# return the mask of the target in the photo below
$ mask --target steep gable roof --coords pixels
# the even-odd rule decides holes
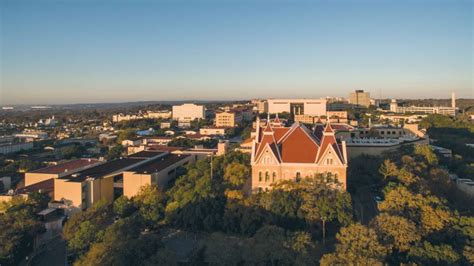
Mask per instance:
[[[290,163],[319,163],[322,157],[328,149],[334,150],[335,154],[340,160],[342,164],[346,163],[344,158],[342,146],[337,141],[335,137],[334,131],[331,126],[316,125],[314,133],[304,126],[296,123],[289,127],[277,127],[273,128],[268,122],[261,134],[260,141],[256,143],[253,160],[257,161],[261,157],[265,150],[270,151],[279,162]]]
[[[315,161],[317,163],[319,163],[325,151],[330,147],[332,147],[335,151],[342,163],[345,163],[344,157],[342,153],[342,150],[338,144],[336,139],[334,133],[330,127],[331,126],[327,126],[321,140],[320,150],[319,151]]]
[[[283,162],[294,163],[314,163],[318,150],[318,146],[315,140],[308,134],[304,130],[300,125],[291,131],[280,144],[281,153]]]
[[[283,137],[290,129],[291,128],[283,127],[277,127],[273,129],[274,131],[274,136],[277,142],[281,142],[280,141]]]
[[[260,157],[261,154],[265,148],[267,144],[269,145],[271,149],[278,161],[280,161],[281,155],[280,157],[280,152],[278,148],[277,143],[274,136],[274,132],[272,128],[268,122],[267,125],[264,131],[263,132],[262,137],[258,145],[255,156],[256,159]]]

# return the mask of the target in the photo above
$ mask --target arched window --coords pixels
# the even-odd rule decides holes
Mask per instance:
[[[276,180],[276,172],[273,172],[272,178],[272,182],[275,182]]]
[[[268,171],[266,172],[265,173],[265,182],[268,182],[270,179],[270,175]]]
[[[259,172],[259,182],[262,182],[262,172]]]

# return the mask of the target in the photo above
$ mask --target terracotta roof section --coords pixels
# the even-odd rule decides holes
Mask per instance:
[[[56,174],[60,174],[66,172],[73,172],[76,170],[90,166],[100,163],[101,162],[97,159],[77,159],[73,160],[44,168],[38,169],[30,172],[33,173]]]
[[[332,129],[336,131],[336,132],[339,131],[348,131],[354,129],[354,127],[346,124],[333,124],[335,123],[331,124]]]
[[[263,135],[262,139],[259,144],[256,153],[256,158],[258,158],[261,154],[265,148],[267,144],[271,146],[270,147],[274,153],[275,156],[278,157],[276,152],[276,148],[275,145],[276,145],[275,140],[273,135]]]
[[[325,129],[324,128],[324,133],[334,133],[334,132],[330,124],[331,123],[327,123]]]
[[[285,134],[290,130],[290,128],[284,127],[278,127],[273,129],[275,138],[277,142],[281,142],[280,141]]]
[[[338,144],[334,135],[323,135],[320,146],[321,150],[318,154],[318,157],[316,158],[316,162],[319,162],[321,159],[324,153],[329,146],[332,146],[334,149],[340,160],[344,163],[344,159],[340,148]]]
[[[257,160],[265,149],[265,147],[269,147],[275,156],[280,161],[286,163],[318,163],[323,154],[328,148],[332,147],[342,162],[345,163],[344,156],[342,152],[342,146],[337,141],[332,128],[329,124],[325,127],[322,125],[316,125],[314,132],[312,132],[303,125],[296,122],[292,127],[277,127],[273,128],[269,125],[267,125],[255,149],[255,160]]]
[[[300,126],[292,131],[283,141],[281,144],[282,161],[290,163],[314,163],[318,150],[318,146],[314,139],[304,131],[304,129]]]
[[[246,139],[242,141],[243,142],[239,145],[243,145],[251,143],[253,143],[251,142],[255,139],[252,137],[250,137]]]
[[[270,124],[271,123],[267,123],[266,128],[265,126],[264,132],[273,132],[272,128]]]
[[[277,113],[275,120],[274,118],[274,123],[280,123],[280,120]]]

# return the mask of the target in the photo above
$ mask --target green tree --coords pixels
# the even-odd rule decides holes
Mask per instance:
[[[141,220],[134,217],[130,217],[119,220],[110,226],[105,230],[101,239],[93,244],[88,252],[75,263],[75,265],[143,265],[145,261],[157,253],[158,249],[163,247],[161,241],[156,235],[148,234],[141,234],[142,228]]]
[[[397,176],[399,171],[395,163],[388,159],[386,159],[380,167],[379,172],[384,178],[384,179],[388,179],[389,177],[393,177]]]
[[[39,207],[35,201],[26,200],[21,197],[15,197],[9,202],[0,204],[0,210],[4,210],[4,214],[0,214],[0,264],[4,265],[18,265],[24,257],[28,255],[33,249],[34,238],[45,231],[44,225],[39,221],[37,219],[36,213],[40,206]]]
[[[326,235],[326,222],[330,222],[336,220],[338,220],[341,224],[346,225],[351,221],[351,208],[352,210],[350,195],[332,186],[339,184],[326,180],[331,177],[317,176],[312,178],[306,178],[298,184],[302,189],[302,202],[300,210],[305,218],[310,224],[314,224],[316,222],[321,222],[322,227],[323,243],[325,243]]]
[[[424,241],[422,244],[415,247],[410,250],[409,254],[410,258],[417,262],[421,264],[431,265],[435,264],[452,264],[460,260],[460,255],[449,245],[444,244],[438,245],[434,245],[427,241]]]
[[[282,228],[275,226],[267,225],[258,230],[254,236],[248,240],[244,250],[243,257],[245,258],[246,264],[261,265],[267,265],[290,264],[293,258],[290,250],[287,246],[287,238],[285,232]]]
[[[119,145],[115,145],[117,146],[112,147],[108,152],[107,156],[106,156],[108,160],[112,160],[117,159],[123,156],[125,150],[123,146]]]
[[[226,166],[225,171],[224,178],[231,186],[236,187],[240,187],[246,182],[250,175],[250,168],[245,165],[241,163],[233,162],[232,163]]]
[[[453,219],[453,215],[439,198],[432,196],[423,196],[425,195],[410,192],[405,186],[397,186],[389,191],[385,196],[385,200],[381,203],[379,207],[382,212],[387,212],[391,214],[398,215],[406,218],[417,223],[423,234],[429,233],[443,229],[447,225],[451,223]]]
[[[134,129],[128,128],[129,129],[125,129],[120,132],[117,138],[117,143],[120,144],[121,144],[123,140],[131,139],[132,138],[136,137],[136,133]]]
[[[242,250],[243,240],[237,237],[232,237],[225,235],[221,233],[214,233],[204,242],[205,248],[204,254],[205,260],[210,265],[241,265],[243,260],[242,254]]]
[[[382,265],[388,250],[379,242],[375,231],[360,224],[353,224],[349,226],[342,228],[336,237],[338,241],[336,245],[336,250],[332,253],[325,254],[322,258],[320,262],[321,265]]]
[[[85,254],[88,250],[90,245],[98,239],[99,239],[101,234],[103,233],[98,225],[93,224],[89,221],[83,221],[79,226],[76,232],[75,230],[74,236],[68,239],[68,249],[78,254]]]
[[[386,213],[382,213],[373,220],[371,225],[380,237],[383,244],[391,249],[395,249],[401,252],[407,252],[413,244],[421,240],[421,236],[417,229],[416,225],[408,219],[399,216],[391,215]]]
[[[112,220],[112,211],[110,206],[104,199],[96,203],[85,211],[79,212],[73,215],[64,226],[63,231],[63,236],[68,242],[68,250],[72,255],[79,256],[85,253],[94,242],[101,238],[102,232],[109,225]]]
[[[133,201],[127,198],[126,196],[122,195],[114,201],[113,207],[114,213],[122,217],[126,217],[132,214],[136,209],[136,208]]]
[[[420,156],[430,165],[434,165],[438,164],[438,159],[436,155],[431,148],[427,145],[415,145],[414,152],[415,154]]]
[[[165,211],[164,202],[164,194],[159,190],[157,186],[151,185],[146,185],[141,187],[140,191],[134,198],[135,205],[138,207],[138,212],[148,226],[157,226],[157,223],[164,218],[164,209]]]

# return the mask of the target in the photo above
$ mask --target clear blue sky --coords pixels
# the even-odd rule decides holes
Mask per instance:
[[[139,100],[238,99],[253,98],[347,96],[351,90],[362,88],[371,92],[373,96],[405,98],[448,98],[451,91],[456,91],[458,96],[473,98],[473,1],[446,0],[442,1],[289,1],[229,1],[118,1],[66,0],[46,1],[0,0],[1,42],[1,85],[0,104],[38,104],[135,101]]]

